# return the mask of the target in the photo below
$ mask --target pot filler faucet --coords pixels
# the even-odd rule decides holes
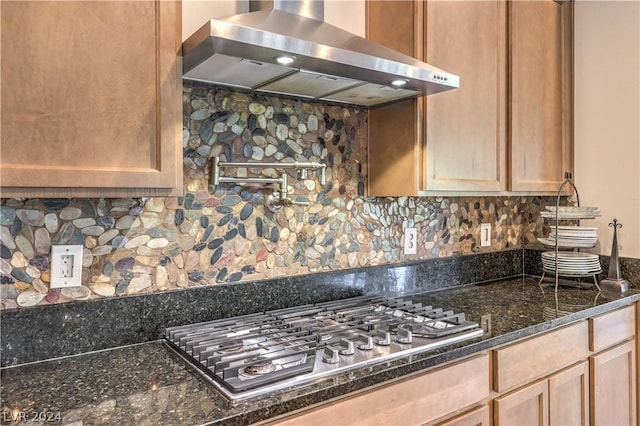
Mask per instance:
[[[318,162],[237,162],[224,162],[220,161],[219,157],[213,157],[211,165],[210,182],[211,187],[219,185],[221,183],[238,183],[242,184],[251,183],[274,184],[278,184],[278,189],[274,190],[266,199],[266,205],[269,210],[275,213],[281,210],[283,206],[298,205],[309,205],[309,201],[297,201],[288,197],[288,176],[286,170],[282,170],[280,177],[276,178],[262,177],[243,177],[221,176],[221,169],[226,168],[248,167],[264,169],[265,168],[296,169],[300,179],[307,179],[309,170],[321,170],[320,183],[326,185],[326,164]]]

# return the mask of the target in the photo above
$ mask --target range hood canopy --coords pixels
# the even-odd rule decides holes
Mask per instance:
[[[324,17],[323,0],[275,0],[271,9],[270,2],[251,1],[251,12],[209,21],[183,43],[183,57],[184,79],[254,91],[370,107],[439,92],[459,87],[459,77],[420,61],[323,22]],[[283,65],[276,61],[282,57],[293,58],[293,63]]]

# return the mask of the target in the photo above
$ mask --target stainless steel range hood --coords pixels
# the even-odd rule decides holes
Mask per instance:
[[[204,82],[259,92],[278,94],[371,107],[460,87],[458,77],[406,55],[384,47],[324,22],[323,0],[275,0],[272,8],[264,9],[264,2],[251,1],[251,10],[260,10],[219,19],[212,19],[183,43],[184,79]],[[293,58],[294,62],[288,65],[280,65],[275,59],[284,56]],[[396,87],[393,82],[405,84]]]

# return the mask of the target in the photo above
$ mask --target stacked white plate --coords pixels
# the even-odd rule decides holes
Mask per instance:
[[[589,253],[562,251],[557,252],[557,270],[556,267],[556,251],[548,251],[542,253],[543,271],[554,274],[565,276],[582,276],[595,274],[601,272],[601,268],[598,255]]]
[[[540,213],[543,218],[548,218],[555,219],[556,217],[560,220],[583,219],[592,219],[601,215],[597,207],[588,207],[566,206],[562,206],[558,207],[554,206],[546,206],[546,211],[541,211]],[[556,208],[557,210],[557,217],[556,214]]]
[[[557,241],[558,247],[569,248],[587,248],[594,247],[598,240],[597,232],[598,228],[571,226],[550,226],[550,234],[548,238],[538,238],[539,241],[544,244],[550,246],[555,246]]]

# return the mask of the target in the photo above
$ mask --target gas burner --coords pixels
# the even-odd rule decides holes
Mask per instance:
[[[228,341],[220,343],[220,344],[217,349],[216,352],[220,354],[227,354],[235,352],[244,348],[244,343],[241,341]]]
[[[244,373],[250,376],[258,376],[266,374],[271,373],[277,370],[277,365],[269,360],[264,361],[253,364],[246,366],[242,369],[243,373]]]
[[[483,332],[475,322],[466,320],[464,314],[412,303],[408,301],[371,296],[354,298],[278,310],[170,328],[165,331],[165,338],[172,348],[213,383],[215,387],[232,401],[242,400],[293,386],[299,386],[359,368],[371,366],[482,336]]]

